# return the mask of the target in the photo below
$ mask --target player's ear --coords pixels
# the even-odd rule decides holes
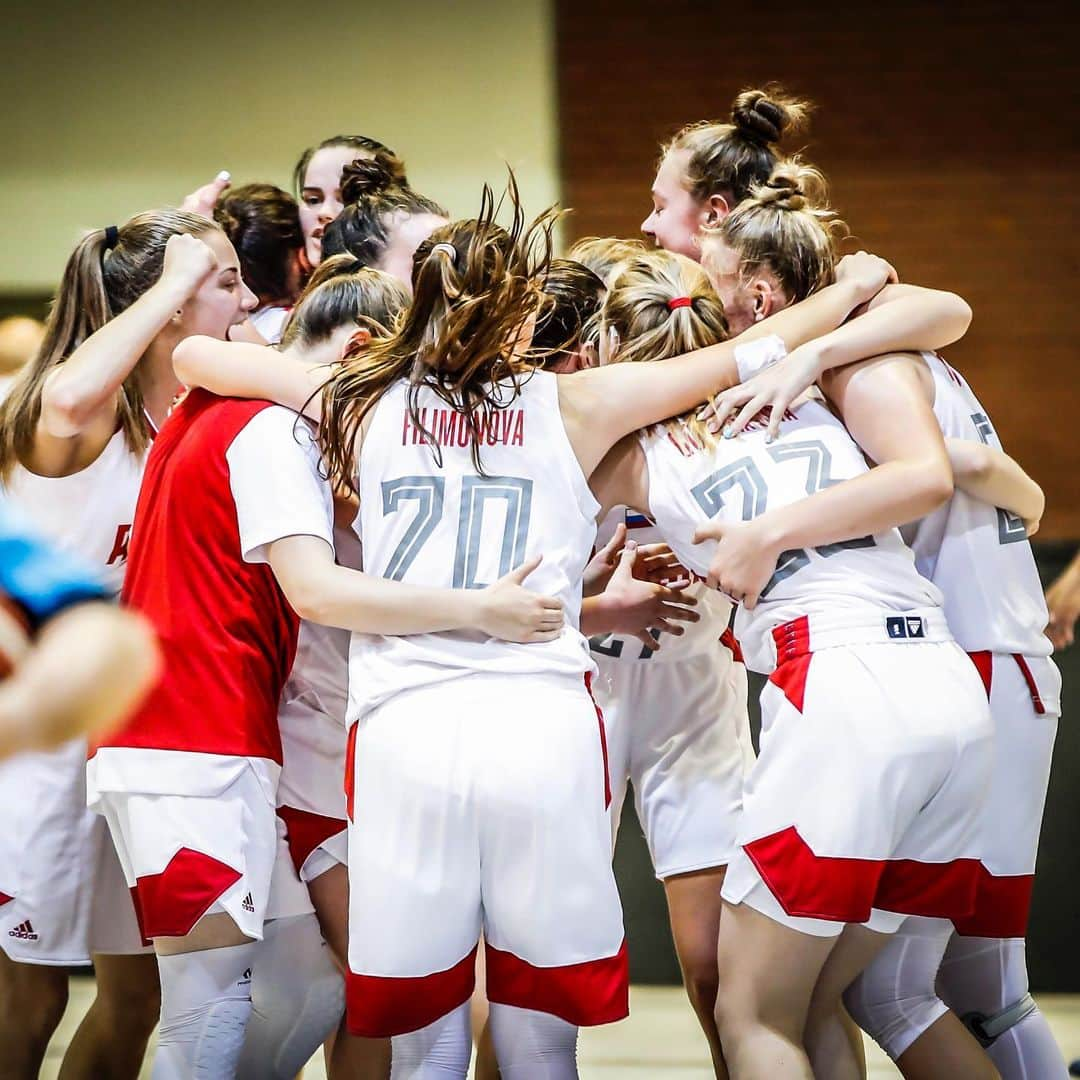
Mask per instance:
[[[349,339],[349,345],[361,349],[369,345],[372,339],[372,334],[369,328],[365,327],[358,327],[352,334]]]
[[[703,224],[707,227],[712,228],[718,226],[730,212],[730,208],[726,199],[722,195],[714,194],[708,197],[704,209]]]
[[[769,281],[761,276],[752,281],[751,292],[754,322],[760,322],[776,312],[782,305],[778,303],[777,291]]]

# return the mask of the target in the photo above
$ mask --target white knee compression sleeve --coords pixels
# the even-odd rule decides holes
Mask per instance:
[[[245,1028],[251,1011],[251,970],[256,943],[158,957],[162,999],[159,1038],[152,1071],[153,1080],[225,1080],[234,1076],[244,1039]]]
[[[894,1061],[948,1009],[936,993],[935,982],[944,952],[953,931],[952,923],[946,920],[912,917],[907,919],[885,947],[844,994],[845,1005],[854,1020]]]
[[[1067,1076],[1066,1064],[1046,1021],[1028,992],[1025,947],[1023,939],[990,939],[955,935],[949,945],[938,977],[938,987],[943,999],[964,1021],[985,1048],[1004,1080],[1033,1080],[1037,1077],[1058,1080]]]
[[[252,1012],[237,1073],[238,1080],[291,1080],[337,1027],[344,1010],[344,981],[320,932],[316,916],[310,914],[268,921],[264,926],[264,940],[256,945],[252,982]]]
[[[463,1080],[467,1072],[472,1051],[470,1012],[469,1002],[465,1002],[456,1009],[424,1028],[406,1035],[394,1037],[392,1041],[392,1059],[391,1080]]]
[[[490,1007],[490,1028],[501,1077],[505,1080],[574,1080],[578,1075],[576,1057],[577,1027],[551,1014],[492,1003]]]

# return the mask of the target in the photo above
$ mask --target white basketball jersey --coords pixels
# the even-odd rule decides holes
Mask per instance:
[[[733,523],[753,520],[770,509],[790,505],[836,483],[868,472],[863,454],[838,419],[821,402],[807,401],[785,415],[776,441],[766,444],[766,421],[759,417],[737,436],[706,449],[684,448],[663,428],[642,435],[649,471],[649,502],[653,518],[686,567],[705,575],[716,543],[692,544],[688,541],[696,525],[715,517]],[[771,629],[802,615],[871,609],[901,611],[942,604],[938,590],[916,572],[913,556],[896,530],[808,550],[784,551],[754,610],[738,607],[734,628],[750,669],[769,673],[776,664]]]
[[[347,630],[302,620],[300,624],[293,667],[282,693],[279,721],[283,730],[290,725],[296,728],[295,737],[302,740],[307,737],[308,716],[314,713],[331,718],[343,727],[345,719],[348,693],[348,662],[350,635]],[[350,529],[334,527],[335,558],[338,564],[358,571],[362,564],[362,549],[356,534]],[[300,724],[295,723],[293,717],[302,717]]]
[[[964,649],[1047,657],[1053,649],[1044,632],[1049,617],[1035,561],[1022,520],[1006,511],[989,505],[956,488],[951,500],[903,532],[914,551],[919,571],[942,589],[947,621],[956,639]],[[987,413],[962,376],[938,356],[928,353],[922,355],[934,379],[934,412],[946,438],[967,439],[1002,448]]]
[[[360,453],[360,531],[366,572],[406,583],[440,588],[477,589],[488,586],[535,555],[543,555],[542,565],[524,582],[528,589],[562,599],[567,625],[557,641],[524,646],[495,640],[475,630],[396,637],[354,634],[350,652],[350,719],[400,691],[477,672],[569,674],[579,677],[593,667],[586,642],[578,630],[582,574],[595,540],[597,505],[566,436],[558,401],[557,376],[539,370],[528,377],[516,399],[509,383],[498,388],[501,406],[485,419],[478,436],[481,472],[473,462],[473,437],[460,415],[426,386],[416,394],[420,421],[441,448],[441,462],[409,412],[407,386],[403,380],[386,393],[375,410]]]
[[[43,534],[61,549],[70,551],[101,569],[107,582],[118,593],[122,584],[132,524],[146,460],[146,454],[132,454],[121,430],[115,433],[95,461],[78,473],[58,478],[39,476],[17,465],[3,489]]]
[[[655,663],[680,661],[705,654],[716,654],[720,637],[729,626],[732,608],[730,601],[720,593],[709,589],[702,582],[695,582],[685,590],[686,595],[696,597],[698,601],[696,610],[701,617],[699,622],[682,624],[685,631],[681,637],[663,633],[660,650],[650,650],[636,637],[610,633],[590,637],[590,647],[595,655],[628,662],[648,660]],[[628,531],[627,538],[643,545],[667,541],[650,519],[627,508],[621,507],[611,511],[599,525],[596,544],[600,548],[610,540],[618,524],[625,523]]]

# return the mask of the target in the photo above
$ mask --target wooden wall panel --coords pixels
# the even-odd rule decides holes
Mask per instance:
[[[966,372],[993,418],[1006,446],[1048,490],[1045,538],[1080,538],[1080,495],[1076,430],[1080,418],[1080,384],[1075,369],[1078,324],[1076,284],[1080,167],[1077,133],[1078,74],[1073,45],[1076,16],[1065,4],[821,2],[813,5],[740,5],[634,0],[612,3],[556,0],[563,201],[574,209],[567,235],[635,235],[649,207],[648,193],[659,144],[688,120],[726,117],[733,97],[742,88],[777,79],[818,105],[804,143],[807,156],[829,175],[835,204],[851,226],[857,244],[889,256],[906,280],[954,289],[971,302],[976,318],[968,337],[948,354]]]

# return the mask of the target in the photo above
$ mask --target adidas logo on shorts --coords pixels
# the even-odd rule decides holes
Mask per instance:
[[[897,616],[885,618],[888,635],[890,639],[922,639],[926,637],[925,625],[922,617]]]
[[[16,939],[34,941],[38,940],[39,936],[34,930],[30,921],[26,920],[8,932],[8,936]]]
[[[249,891],[242,901],[242,908],[249,913],[254,913],[255,909],[253,901],[252,895]]]

